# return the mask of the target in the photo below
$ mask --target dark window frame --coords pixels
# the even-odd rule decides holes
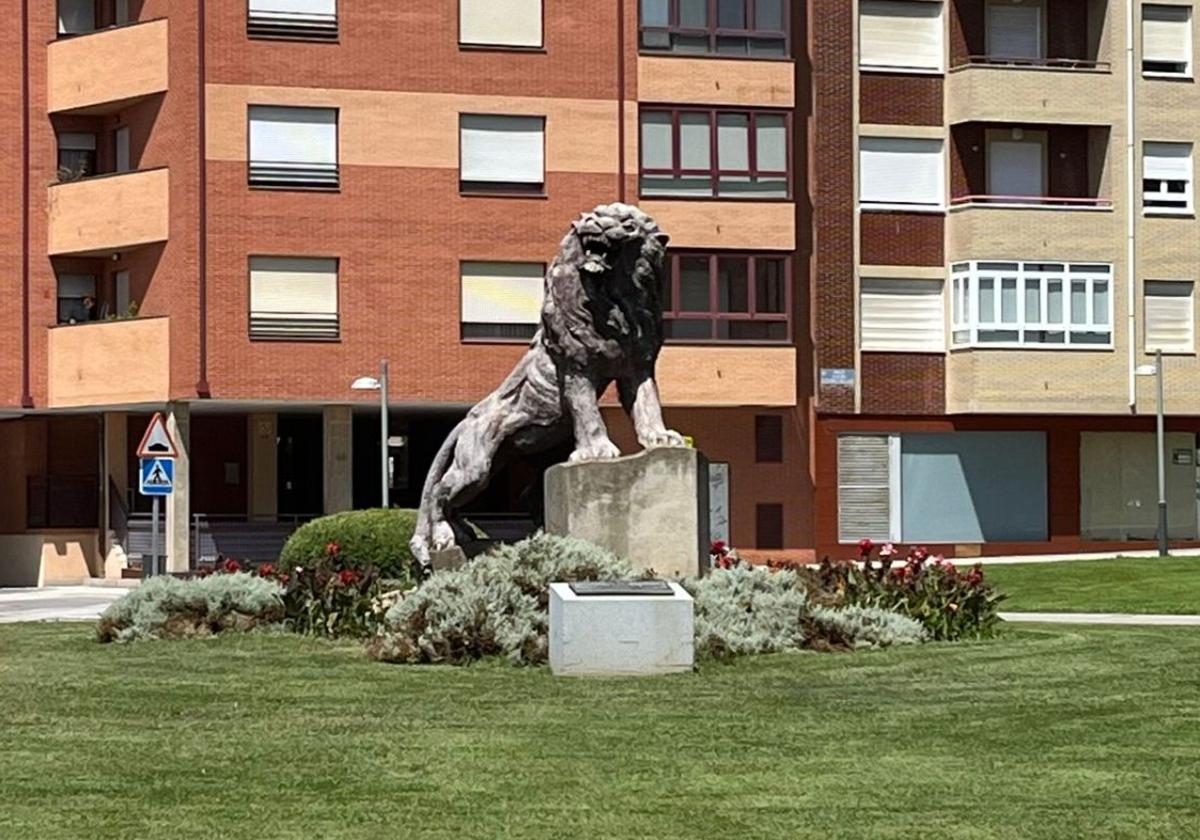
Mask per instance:
[[[755,547],[759,550],[782,550],[786,541],[786,520],[784,507],[783,503],[758,503],[755,507]]]
[[[791,21],[789,13],[791,4],[783,1],[783,30],[759,29],[755,27],[757,0],[745,0],[745,18],[748,28],[732,28],[718,26],[719,0],[707,0],[707,25],[703,28],[681,26],[680,21],[680,0],[668,0],[668,22],[667,26],[647,25],[643,24],[642,1],[638,5],[639,39],[639,53],[645,55],[677,56],[693,58],[700,57],[712,57],[745,60],[792,61]],[[720,52],[718,46],[720,37],[746,38],[748,42],[752,40],[783,40],[783,54],[778,56],[747,53],[736,53]],[[665,33],[669,42],[677,35],[687,37],[707,37],[709,43],[707,52],[690,52],[646,46],[646,33]]]
[[[673,200],[706,200],[776,202],[793,200],[793,119],[790,111],[766,108],[664,106],[647,106],[640,109],[638,122],[639,142],[639,194],[642,198]],[[681,167],[681,118],[682,114],[703,114],[708,116],[710,165],[707,170]],[[724,169],[720,167],[718,119],[723,115],[748,116],[747,169]],[[643,119],[647,114],[665,114],[670,114],[672,167],[668,168],[646,168],[644,160],[645,144],[641,142]],[[759,116],[781,116],[784,122],[785,134],[785,171],[759,169],[757,132]],[[786,193],[781,196],[759,196],[736,193],[721,193],[720,184],[721,177],[743,177],[754,178],[771,177],[784,179]],[[645,192],[643,181],[647,176],[679,178],[709,176],[711,183],[711,195],[674,194],[666,191]]]
[[[246,293],[246,335],[251,342],[324,343],[339,343],[342,339],[342,260],[340,256],[288,253],[250,253],[246,259],[245,289]],[[334,260],[335,319],[331,322],[320,322],[312,317],[315,313],[295,313],[290,322],[295,323],[307,324],[307,331],[300,330],[284,332],[260,322],[256,330],[255,318],[277,313],[255,309],[253,297],[252,264],[255,258],[309,260]]]
[[[664,304],[663,312],[664,322],[676,320],[696,321],[709,320],[709,338],[666,338],[668,344],[734,344],[787,346],[793,343],[792,320],[793,301],[792,258],[787,252],[685,250],[673,250],[669,253],[666,276],[670,286],[670,308]],[[746,259],[748,312],[723,312],[719,310],[719,265],[721,259]],[[680,308],[681,259],[690,258],[708,258],[709,282],[709,310],[692,310]],[[758,312],[758,304],[756,260],[782,261],[783,313]],[[785,339],[761,339],[722,338],[718,336],[718,325],[723,322],[785,323]]]
[[[783,416],[776,414],[755,414],[755,463],[764,464],[778,464],[784,462],[784,431]]]
[[[336,193],[341,191],[341,106],[284,104],[255,101],[246,104],[246,166],[248,188],[256,190],[269,190]],[[255,108],[278,108],[298,110],[329,111],[334,112],[334,141],[335,161],[331,170],[326,164],[309,163],[310,169],[306,170],[296,166],[278,167],[279,161],[255,160],[252,151],[252,113]],[[260,168],[256,174],[256,165]]]

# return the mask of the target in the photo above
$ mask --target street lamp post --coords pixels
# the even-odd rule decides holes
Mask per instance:
[[[390,491],[388,398],[389,370],[388,360],[384,359],[380,363],[380,378],[362,377],[355,380],[350,387],[354,390],[378,390],[380,394],[380,412],[381,434],[380,438],[381,496],[381,507],[390,508]]]
[[[1156,379],[1157,402],[1156,407],[1157,478],[1158,492],[1157,513],[1158,517],[1157,534],[1158,552],[1160,556],[1166,556],[1169,550],[1168,543],[1168,516],[1165,475],[1166,461],[1166,449],[1164,419],[1164,395],[1162,350],[1157,349],[1155,359],[1155,364],[1139,366],[1135,372],[1143,376],[1154,375]]]

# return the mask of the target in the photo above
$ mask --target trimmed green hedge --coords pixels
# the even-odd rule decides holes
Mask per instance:
[[[414,579],[414,561],[409,545],[415,527],[417,511],[409,509],[370,509],[340,513],[319,518],[305,524],[295,531],[286,543],[279,559],[284,566],[304,565],[325,556],[327,545],[332,542],[338,544],[341,561],[345,566],[358,567],[375,566],[382,577],[406,580]]]

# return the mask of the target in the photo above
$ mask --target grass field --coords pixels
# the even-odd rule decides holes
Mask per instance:
[[[985,566],[986,579],[1009,596],[1002,609],[1016,611],[1060,611],[1200,614],[1200,558],[1120,558],[1113,560],[1097,560]]]
[[[356,647],[275,635],[99,647],[85,625],[8,625],[0,634],[0,838],[29,838],[494,838],[1079,838],[1200,836],[1200,699],[1195,680],[1200,633],[1189,629],[1012,629],[1000,641],[849,654],[790,654],[702,667],[700,674],[641,680],[572,680],[496,664],[464,669],[386,666],[367,661]]]

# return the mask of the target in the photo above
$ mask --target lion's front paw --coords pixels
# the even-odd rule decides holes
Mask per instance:
[[[605,437],[604,439],[577,447],[568,460],[573,463],[582,461],[597,460],[607,460],[620,457],[621,453],[618,447]]]
[[[646,449],[665,447],[679,448],[688,446],[681,433],[671,430],[661,429],[639,436],[639,443]]]
[[[433,524],[432,531],[431,542],[433,550],[439,551],[455,546],[456,542],[454,531],[451,525],[444,520]]]

